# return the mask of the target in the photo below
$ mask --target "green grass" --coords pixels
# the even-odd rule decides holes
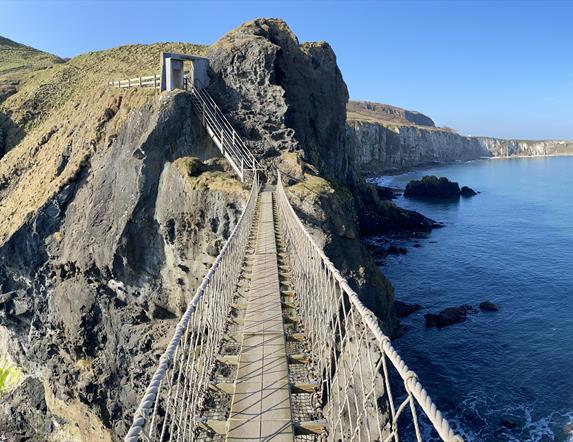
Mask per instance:
[[[15,366],[11,364],[4,360],[5,361],[0,361],[0,395],[6,392],[12,390],[16,386],[17,386],[20,380],[21,374],[20,370]]]
[[[186,43],[161,43],[146,45],[129,45],[80,55],[65,62],[55,62],[47,67],[41,64],[52,56],[3,39],[0,44],[4,51],[0,50],[0,71],[5,72],[21,63],[21,55],[29,52],[37,57],[37,67],[18,77],[17,89],[0,101],[0,124],[3,129],[3,140],[7,153],[0,160],[0,181],[8,184],[0,192],[0,244],[22,225],[26,219],[74,178],[96,150],[108,148],[131,113],[143,108],[158,106],[158,91],[151,89],[117,89],[107,85],[110,80],[160,74],[160,52],[173,52],[203,55],[208,47]],[[67,146],[73,146],[71,157],[63,173],[56,174],[57,162]],[[120,108],[111,121],[105,115],[111,107]],[[0,98],[2,95],[2,81],[0,77]]]
[[[11,79],[20,79],[23,74],[33,71],[44,69],[55,64],[64,63],[64,60],[54,55],[47,53],[38,50],[15,42],[6,38],[0,36],[0,80]]]
[[[160,54],[165,51],[204,55],[208,47],[185,43],[165,43],[128,45],[100,51],[84,53],[65,62],[59,58],[13,42],[6,44],[4,38],[0,42],[0,85],[16,78],[19,83],[18,92],[5,100],[0,106],[0,110],[9,113],[16,124],[28,132],[31,128],[39,125],[48,115],[52,114],[65,104],[72,102],[77,103],[96,98],[109,89],[108,81],[160,74]]]

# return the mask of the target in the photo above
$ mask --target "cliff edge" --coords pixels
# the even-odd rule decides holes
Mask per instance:
[[[380,272],[359,238],[370,231],[432,228],[432,222],[421,215],[404,210],[387,201],[362,179],[347,141],[345,108],[348,94],[333,51],[326,42],[300,43],[282,19],[258,19],[240,26],[209,47],[180,43],[126,46],[84,54],[65,62],[54,60],[21,76],[17,88],[1,102],[3,141],[0,162],[0,368],[10,374],[11,383],[0,385],[0,433],[10,439],[75,440],[120,440],[126,432],[134,410],[181,313],[235,225],[246,201],[248,189],[235,179],[192,112],[189,94],[183,91],[158,94],[156,90],[108,88],[107,81],[157,73],[161,51],[206,54],[211,60],[209,91],[267,169],[269,180],[281,169],[298,213],[368,306],[377,314],[385,331],[391,335],[397,328],[392,286]]]
[[[420,122],[408,116],[414,112],[391,107],[382,104],[357,102],[350,101],[347,108],[347,133],[348,143],[356,162],[365,174],[371,175],[400,172],[410,168],[437,164],[488,158],[520,156],[539,156],[573,154],[573,141],[547,140],[512,140],[489,137],[480,137],[464,136],[447,127],[435,127],[432,120],[427,117],[432,124]]]
[[[348,120],[361,120],[384,123],[403,125],[415,125],[431,127],[435,127],[434,121],[429,117],[419,112],[406,110],[392,105],[365,101],[349,101],[346,107]]]

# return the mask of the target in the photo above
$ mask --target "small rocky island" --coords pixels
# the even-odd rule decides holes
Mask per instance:
[[[403,195],[408,198],[433,199],[455,200],[461,197],[470,197],[475,195],[478,193],[465,185],[460,189],[459,183],[450,181],[447,177],[425,176],[418,180],[411,180],[406,187]]]
[[[479,304],[479,309],[473,306],[466,304],[456,307],[450,307],[443,310],[436,314],[432,313],[428,313],[424,315],[426,326],[441,328],[454,324],[464,322],[470,313],[477,313],[478,311],[485,312],[495,312],[499,311],[499,305],[489,301],[484,301]],[[404,310],[403,306],[397,306],[397,314]]]

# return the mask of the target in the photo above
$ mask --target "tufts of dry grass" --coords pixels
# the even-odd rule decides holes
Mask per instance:
[[[159,43],[161,44],[123,46],[104,51],[86,53],[61,64],[55,64],[39,70],[35,70],[22,79],[18,91],[0,104],[0,114],[10,119],[15,129],[4,134],[6,139],[19,141],[0,160],[0,245],[67,184],[73,181],[84,167],[89,166],[91,156],[99,150],[108,148],[130,114],[145,106],[158,106],[157,91],[150,89],[114,89],[107,85],[108,80],[160,73],[160,53],[164,51],[203,54],[206,47],[183,43]]]
[[[249,187],[237,180],[233,172],[217,170],[209,170],[210,166],[203,163],[199,166],[198,164],[199,160],[193,157],[184,157],[177,159],[174,163],[175,167],[186,181],[194,189],[216,191],[231,195],[234,195],[246,200],[249,194]]]
[[[22,77],[27,75],[28,73],[45,69],[56,64],[64,63],[64,60],[56,56],[15,42],[9,39],[0,36],[0,83],[14,80],[19,81]]]
[[[190,53],[202,55],[206,50],[205,46],[182,43],[159,43],[150,45],[130,45],[97,52],[89,52],[74,58],[63,64],[53,64],[43,69],[38,69],[31,75],[24,79],[17,93],[8,98],[0,107],[0,111],[9,114],[15,124],[26,131],[42,122],[46,117],[71,100],[78,102],[84,101],[90,91],[106,90],[108,81],[156,74],[160,72],[160,54],[164,51]],[[0,61],[0,71],[3,66]]]

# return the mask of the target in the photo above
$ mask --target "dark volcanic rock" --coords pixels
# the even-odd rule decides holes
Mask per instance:
[[[496,304],[490,301],[484,301],[479,304],[480,311],[489,312],[499,311],[499,306]]]
[[[284,21],[279,19],[257,19],[244,24],[225,35],[209,49],[210,66],[213,72],[209,91],[244,136],[245,140],[255,151],[268,157],[276,156],[282,151],[304,150],[305,158],[323,173],[338,174],[340,181],[345,181],[350,171],[350,159],[345,144],[346,103],[348,99],[348,93],[332,49],[327,42],[308,42],[300,44],[296,36]]]
[[[188,94],[179,92],[161,95],[161,105],[147,104],[131,113],[111,145],[97,150],[90,159],[90,168],[64,189],[0,246],[0,285],[5,294],[0,296],[0,331],[10,329],[10,342],[15,341],[11,356],[30,382],[41,382],[34,400],[44,401],[44,393],[74,409],[78,403],[91,412],[94,427],[79,424],[84,440],[118,440],[126,432],[135,408],[164,348],[163,339],[171,334],[181,312],[214,258],[209,246],[228,237],[240,215],[246,194],[196,187],[187,163],[198,163],[190,157],[208,158],[218,155],[216,148],[205,139],[193,115]],[[18,416],[18,426],[32,432],[40,423],[30,410],[46,407],[24,395],[8,404],[19,407],[17,413],[0,400],[0,412]],[[61,411],[60,415],[72,421],[77,414]],[[76,365],[88,363],[90,370],[80,371]],[[42,378],[37,377],[38,367],[42,367]],[[193,175],[201,172],[193,167]]]
[[[379,197],[384,200],[391,200],[396,198],[398,193],[400,192],[396,189],[391,188],[377,185],[376,188]]]
[[[460,191],[461,196],[464,197],[469,197],[477,195],[477,192],[467,186],[463,186]]]
[[[14,390],[7,395],[2,397],[5,406],[0,409],[0,435],[7,437],[6,441],[35,440],[44,440],[43,436],[50,433],[52,429],[51,416],[47,409],[46,402],[44,398],[44,387],[41,380],[34,378],[27,378]]]
[[[378,196],[375,186],[367,184],[355,187],[356,201],[356,210],[359,214],[360,230],[363,235],[375,235],[407,231],[426,232],[441,226],[441,224],[417,212],[401,208],[391,201],[383,200]]]
[[[396,313],[399,319],[407,316],[423,308],[423,306],[419,304],[410,304],[400,301],[396,300],[394,306],[395,304]]]
[[[457,199],[460,195],[460,189],[458,183],[452,182],[445,177],[439,178],[435,176],[425,176],[420,180],[413,180],[409,182],[405,189],[404,196],[411,198],[445,199]]]
[[[424,315],[425,320],[427,326],[432,327],[432,326],[440,328],[457,323],[464,322],[467,318],[467,313],[473,311],[473,309],[470,305],[464,305],[457,307],[453,307],[447,308],[436,314],[429,313]]]
[[[387,254],[394,255],[403,255],[407,254],[407,249],[393,245],[391,245],[386,249]]]
[[[506,428],[512,430],[516,428],[517,428],[518,424],[517,420],[515,418],[511,417],[503,417],[501,421],[501,425]]]

